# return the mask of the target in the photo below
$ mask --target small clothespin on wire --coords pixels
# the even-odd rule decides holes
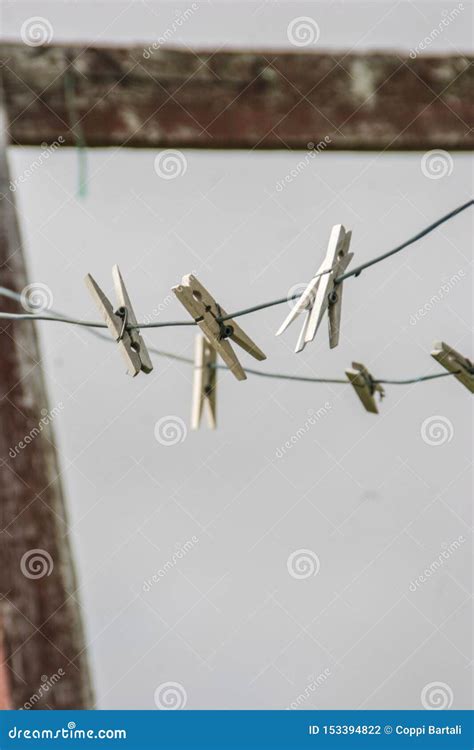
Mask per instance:
[[[330,348],[337,346],[339,342],[342,296],[342,282],[336,285],[336,278],[345,271],[354,255],[349,252],[351,232],[347,232],[342,225],[335,225],[332,229],[326,255],[322,264],[277,332],[277,336],[284,332],[300,313],[306,313],[306,317],[295,349],[296,353],[302,351],[307,343],[313,340],[326,311],[328,311],[329,333],[329,340]]]
[[[127,373],[134,377],[141,371],[149,374],[153,369],[153,365],[145,343],[139,332],[138,328],[129,326],[137,326],[137,320],[121,274],[116,264],[112,270],[112,274],[118,305],[116,310],[92,276],[89,274],[84,278],[93,299],[102,315],[109,330],[116,341],[127,365]]]
[[[238,325],[233,319],[222,320],[227,314],[224,310],[192,274],[191,274],[183,277],[181,285],[172,288],[173,292],[196,322],[211,345],[222,358],[235,377],[239,380],[245,380],[247,376],[230,344],[229,339],[241,347],[259,361],[266,359],[266,356]]]
[[[207,413],[207,421],[210,429],[215,429],[217,424],[216,417],[216,398],[217,376],[216,362],[217,356],[216,351],[202,334],[197,334],[195,342],[195,354],[193,388],[193,399],[192,403],[191,426],[193,430],[199,429],[204,408],[206,407]]]
[[[474,392],[474,365],[471,361],[443,342],[436,342],[430,355],[440,363],[443,367],[454,375],[471,393]]]
[[[377,403],[375,399],[375,394],[379,393],[380,399],[384,398],[385,394],[383,387],[379,383],[375,382],[371,374],[363,364],[352,362],[353,369],[348,369],[345,371],[348,378],[365,408],[368,412],[378,414],[378,410]]]

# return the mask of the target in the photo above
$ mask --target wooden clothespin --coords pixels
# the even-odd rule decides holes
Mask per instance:
[[[377,404],[375,400],[375,393],[378,392],[381,400],[385,395],[384,390],[380,383],[375,383],[373,377],[364,365],[353,361],[352,366],[355,369],[348,369],[345,371],[348,378],[365,408],[369,413],[378,413]]]
[[[197,334],[195,344],[195,354],[191,424],[193,430],[198,429],[200,425],[204,406],[207,405],[207,416],[208,426],[212,429],[216,429],[216,396],[217,376],[216,363],[217,355],[215,350],[203,335]]]
[[[348,253],[351,237],[351,231],[347,232],[342,225],[335,225],[332,229],[325,259],[315,275],[311,280],[303,293],[275,335],[281,335],[299,314],[306,312],[306,317],[295,349],[296,353],[302,351],[307,343],[313,340],[326,311],[328,309],[329,335],[330,348],[337,346],[339,341],[342,295],[342,282],[336,285],[335,278],[344,272],[352,259],[353,253]]]
[[[118,301],[118,306],[116,311],[107,297],[90,274],[85,277],[85,281],[94,300],[105,321],[110,332],[116,341],[125,360],[128,374],[135,376],[141,371],[149,373],[154,369],[146,345],[137,328],[129,329],[128,325],[137,326],[137,321],[125,285],[117,265],[112,268],[112,274],[116,296]]]
[[[468,359],[463,356],[443,342],[436,342],[430,355],[437,360],[444,368],[450,372],[454,373],[455,377],[471,392],[474,392],[474,364]]]
[[[221,321],[227,314],[224,310],[192,274],[191,274],[183,277],[181,285],[172,288],[173,292],[197,323],[211,345],[222,358],[231,371],[238,380],[246,380],[246,375],[228,339],[233,341],[258,360],[263,360],[267,357],[232,319]]]

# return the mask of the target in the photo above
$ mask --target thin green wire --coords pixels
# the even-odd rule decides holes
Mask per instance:
[[[69,123],[70,129],[74,137],[78,159],[78,163],[77,194],[80,199],[85,198],[87,194],[87,146],[82,128],[79,119],[76,106],[75,91],[75,80],[73,75],[70,70],[67,70],[64,76],[64,88],[66,108],[68,112]]]

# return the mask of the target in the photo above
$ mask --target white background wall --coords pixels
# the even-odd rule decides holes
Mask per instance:
[[[52,406],[64,405],[55,421],[71,519],[92,663],[100,708],[155,708],[154,690],[167,680],[180,683],[187,694],[187,708],[285,708],[325,670],[328,677],[300,707],[420,708],[423,686],[438,681],[455,709],[469,707],[470,620],[469,613],[471,514],[469,392],[451,378],[408,387],[389,386],[378,417],[365,413],[350,387],[293,383],[252,378],[242,384],[219,372],[219,430],[188,433],[181,443],[166,447],[155,438],[155,424],[165,415],[188,422],[192,369],[168,359],[157,359],[152,375],[127,379],[117,351],[80,328],[44,323],[40,332]],[[319,265],[332,224],[341,223],[353,230],[354,263],[360,263],[400,242],[472,195],[472,178],[468,155],[452,154],[452,173],[436,180],[421,173],[422,154],[322,153],[281,193],[275,186],[300,159],[301,153],[185,152],[187,172],[168,182],[154,172],[154,151],[88,151],[88,196],[76,198],[77,156],[73,149],[60,149],[16,192],[32,280],[50,287],[56,308],[87,319],[98,317],[82,281],[88,271],[109,291],[111,264],[119,262],[140,319],[162,304],[161,320],[187,317],[169,291],[191,269],[229,310],[280,296],[310,277]],[[472,217],[468,211],[395,258],[345,284],[341,345],[329,352],[324,328],[302,355],[292,354],[299,323],[278,340],[273,335],[287,311],[286,305],[243,318],[241,323],[269,355],[261,370],[340,378],[353,359],[363,361],[377,377],[400,378],[440,371],[429,355],[433,341],[442,339],[469,355],[471,322],[469,269]],[[189,46],[288,46],[286,28],[293,17],[307,15],[319,21],[321,47],[411,49],[440,22],[444,3],[346,3],[203,3],[172,42]],[[50,19],[56,40],[153,41],[175,18],[175,4],[42,3],[41,15]],[[192,357],[194,331],[183,329],[147,331],[146,340],[161,348]],[[470,48],[468,10],[433,43],[432,50],[453,52]],[[289,554],[305,547],[321,561],[319,574],[297,581],[286,570]],[[18,37],[22,21],[39,12],[35,3],[3,5],[3,36]],[[412,591],[410,585],[455,539],[465,539],[431,579]],[[142,586],[191,538],[199,540],[167,575],[145,592]],[[11,149],[12,175],[22,174],[39,155],[36,149]],[[446,426],[445,438],[430,446],[421,427],[434,417]],[[325,405],[326,415],[297,439],[309,416]],[[429,303],[447,281],[449,290],[440,302]],[[429,310],[422,318],[416,312],[427,303]]]

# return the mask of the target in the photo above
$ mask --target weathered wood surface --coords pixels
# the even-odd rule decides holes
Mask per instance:
[[[44,415],[50,413],[35,329],[30,322],[1,321],[0,332],[0,621],[3,653],[1,679],[4,699],[15,707],[68,709],[92,707],[92,697],[77,595],[73,595],[77,588],[67,535],[67,521],[51,422]],[[5,139],[0,144],[0,285],[20,291],[28,284],[13,196],[10,191]],[[19,303],[1,296],[1,308],[8,311],[23,311]],[[4,133],[3,120],[0,115],[0,132]]]
[[[473,108],[474,70],[467,56],[416,57],[387,53],[342,54],[298,52],[286,53],[239,51],[211,53],[156,49],[146,59],[143,48],[116,48],[7,45],[0,47],[12,142],[20,144],[38,144],[64,138],[66,143],[73,144],[78,120],[88,146],[238,148],[307,148],[308,142],[318,143],[328,136],[328,149],[466,149],[474,147]],[[65,71],[74,82],[74,113],[65,98]]]
[[[10,676],[6,660],[6,652],[4,646],[3,621],[0,618],[0,711],[9,710],[12,708],[10,692]]]

